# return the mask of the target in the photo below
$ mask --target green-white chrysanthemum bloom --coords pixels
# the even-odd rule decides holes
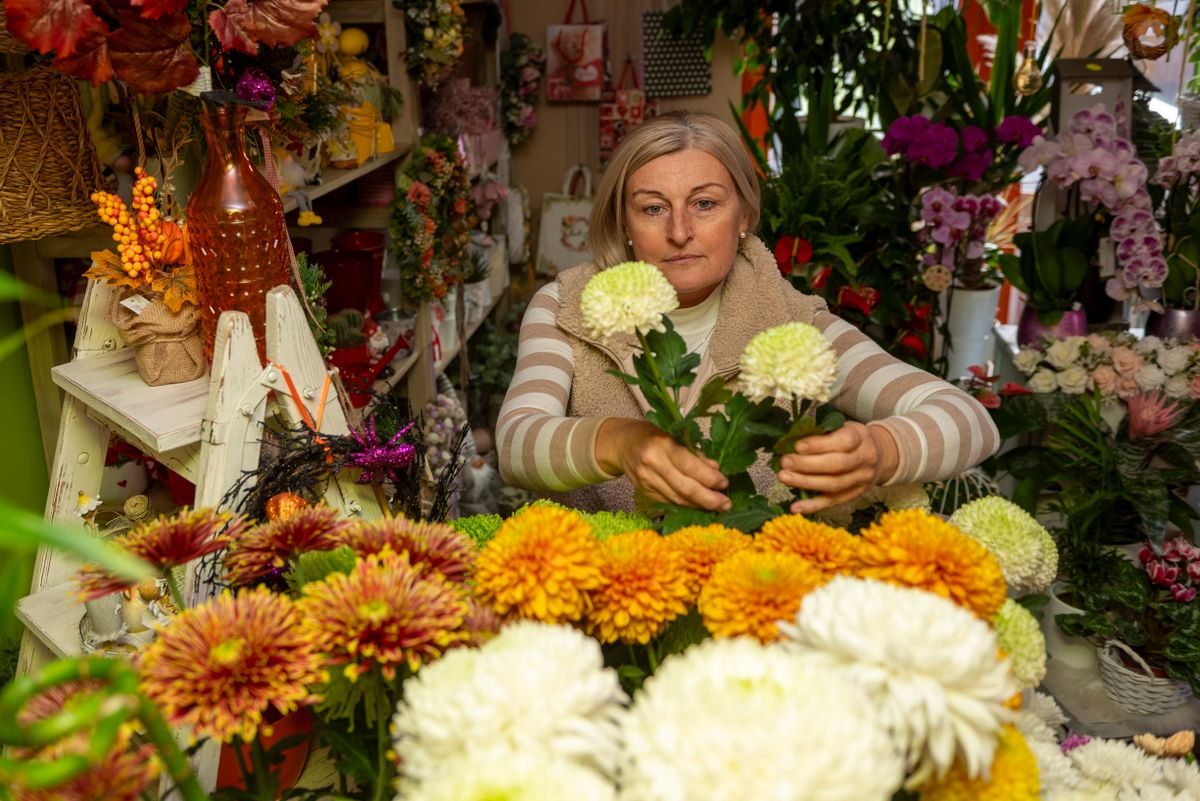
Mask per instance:
[[[581,296],[581,310],[583,323],[589,334],[598,339],[605,340],[618,333],[632,334],[666,330],[662,316],[679,307],[678,298],[674,288],[660,270],[646,262],[626,262],[600,271],[586,285]]]
[[[1026,608],[1011,599],[1007,599],[997,614],[994,626],[999,647],[1008,655],[1011,673],[1023,690],[1037,686],[1045,676],[1047,660],[1045,639],[1038,622]]]
[[[1019,594],[1045,591],[1055,578],[1058,568],[1058,553],[1056,545],[1047,530],[1034,518],[1014,503],[998,496],[991,496],[973,501],[959,508],[950,518],[950,523],[985,546],[996,558],[1002,569],[1009,588]]]
[[[536,752],[498,750],[482,756],[450,758],[437,776],[396,797],[405,801],[559,801],[568,797],[574,801],[616,801],[616,791],[613,783],[590,768],[573,761]]]
[[[828,401],[838,376],[837,355],[828,341],[818,329],[808,324],[792,322],[768,329],[754,336],[747,345],[740,358],[739,390],[755,402],[770,397],[789,400],[810,400],[822,403]]]

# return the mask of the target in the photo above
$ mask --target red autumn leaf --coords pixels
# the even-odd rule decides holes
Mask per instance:
[[[214,31],[223,50],[236,50],[251,55],[257,54],[257,44],[253,35],[254,25],[253,13],[244,0],[229,0],[223,8],[213,11],[208,18],[210,26]]]
[[[253,17],[253,34],[256,42],[272,46],[291,46],[304,39],[315,37],[317,31],[315,20],[329,0],[260,0],[251,6]]]
[[[187,46],[191,28],[188,18],[182,14],[149,22],[130,10],[117,14],[122,26],[109,36],[109,53],[116,75],[126,82],[133,91],[146,94],[161,94],[192,83],[199,74],[199,65]]]
[[[140,16],[145,19],[150,20],[158,19],[165,16],[172,16],[183,12],[188,4],[188,0],[130,0],[131,6],[141,9]]]
[[[104,22],[94,15],[91,4],[84,0],[4,0],[7,28],[14,37],[42,54],[54,51],[61,59],[72,56],[81,43],[94,33],[107,33],[108,29]]]
[[[70,57],[55,56],[53,65],[65,74],[88,80],[94,87],[113,78],[113,66],[109,57],[107,27],[104,31],[96,30],[91,31],[86,38],[77,44],[75,51]]]

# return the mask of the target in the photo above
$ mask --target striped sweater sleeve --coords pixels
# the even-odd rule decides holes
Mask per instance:
[[[516,369],[499,415],[497,437],[500,472],[506,482],[534,490],[560,492],[612,479],[595,460],[595,438],[604,417],[566,417],[573,376],[574,363],[570,344],[555,322],[560,299],[556,283],[550,282],[536,293],[527,308],[521,326]]]
[[[886,428],[896,441],[899,453],[899,463],[895,474],[887,483],[891,485],[943,479],[956,475],[993,454],[1000,444],[998,431],[983,406],[963,391],[891,356],[855,327],[829,312],[823,311],[816,316],[814,323],[832,344],[839,356],[839,380],[834,390],[836,406],[849,417]]]

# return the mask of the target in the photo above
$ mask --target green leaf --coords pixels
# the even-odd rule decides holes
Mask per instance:
[[[785,434],[774,443],[773,450],[774,456],[772,460],[772,467],[777,472],[780,468],[780,462],[782,457],[794,452],[796,442],[807,437],[820,433],[822,430],[814,418],[807,416],[803,416],[794,420]]]
[[[725,403],[733,396],[733,392],[726,386],[726,379],[720,376],[714,376],[705,384],[687,417],[691,419],[697,419],[708,416],[715,407]]]
[[[1196,665],[1200,662],[1200,639],[1193,634],[1181,632],[1168,637],[1164,654],[1169,660]]]
[[[692,526],[702,526],[712,524],[716,519],[716,513],[689,507],[682,507],[669,504],[664,508],[670,509],[660,524],[660,529],[663,534],[669,534],[680,529]]]
[[[682,653],[693,645],[697,644],[710,637],[710,633],[704,625],[702,618],[697,609],[692,608],[688,613],[673,620],[662,634],[657,638],[660,658],[664,658],[668,655]]]
[[[50,523],[0,497],[0,549],[18,552],[35,552],[39,546],[49,546],[74,556],[85,562],[97,565],[115,576],[135,581],[154,575],[153,568],[114,545],[97,537],[82,535],[78,527],[61,526]]]
[[[675,330],[669,318],[664,318],[665,332],[651,330],[645,337],[650,347],[652,356],[668,388],[677,389],[691,385],[695,379],[695,370],[699,366],[701,358],[697,353],[688,353],[685,341]]]
[[[717,522],[727,527],[739,530],[751,534],[757,531],[768,521],[782,514],[782,508],[769,504],[766,498],[756,495],[743,498],[731,498],[733,504],[731,510],[717,517]]]
[[[704,453],[717,462],[721,472],[727,476],[743,473],[754,463],[759,448],[769,448],[788,419],[786,413],[774,406],[769,398],[754,404],[741,394],[736,394],[725,404],[724,413],[713,414],[709,440],[704,441],[701,446]]]
[[[354,552],[349,546],[343,546],[334,550],[326,551],[313,551],[302,553],[296,560],[292,569],[286,577],[289,588],[298,592],[306,584],[322,580],[332,573],[350,574],[354,568],[356,557]]]
[[[367,744],[363,742],[363,737],[343,728],[344,723],[317,716],[316,725],[320,738],[330,746],[336,758],[336,763],[339,773],[351,777],[360,785],[369,785],[375,775],[374,760]]]

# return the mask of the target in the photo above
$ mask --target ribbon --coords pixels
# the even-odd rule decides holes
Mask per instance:
[[[306,425],[315,435],[314,440],[319,443],[324,443],[325,439],[319,435],[323,420],[323,415],[329,390],[331,385],[331,374],[326,371],[319,401],[319,405],[315,422],[309,412],[290,374],[283,366],[276,362],[271,362],[272,367],[279,370],[284,378],[291,396],[299,410],[303,421]],[[326,445],[326,463],[332,463],[332,455]]]

